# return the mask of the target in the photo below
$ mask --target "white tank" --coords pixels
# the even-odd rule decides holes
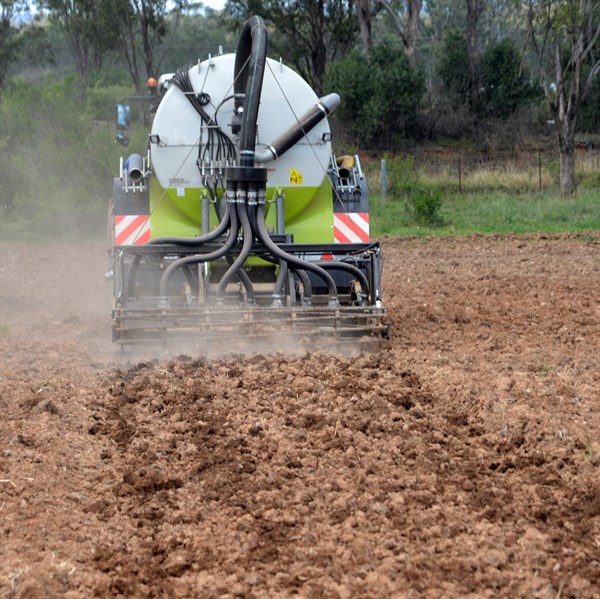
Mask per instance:
[[[152,125],[151,161],[153,173],[163,189],[184,189],[204,187],[197,161],[208,137],[198,114],[180,89],[171,84],[158,108]],[[267,58],[258,117],[256,152],[264,150],[267,145],[289,129],[304,114],[318,102],[318,98],[310,86],[291,69],[279,62]],[[301,140],[282,156],[265,165],[268,169],[268,188],[318,188],[326,178],[331,154],[330,131],[328,122],[325,118]],[[230,127],[234,109],[233,80],[235,53],[213,57],[189,69],[190,80],[196,93],[209,94],[209,102],[204,108],[226,134],[236,143]]]

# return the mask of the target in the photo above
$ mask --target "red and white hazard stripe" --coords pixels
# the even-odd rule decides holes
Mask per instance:
[[[369,242],[369,213],[334,213],[334,238],[336,243],[354,243]]]
[[[150,219],[149,215],[115,215],[115,245],[119,246],[124,245],[145,245],[150,239]]]

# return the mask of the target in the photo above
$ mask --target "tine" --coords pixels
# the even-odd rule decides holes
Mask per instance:
[[[362,338],[383,339],[389,336],[389,327],[385,321],[385,309],[368,305],[367,307],[340,307],[280,308],[276,309],[255,307],[240,308],[232,307],[219,307],[185,308],[165,310],[151,309],[116,309],[113,314],[115,321],[113,332],[114,340],[123,345],[158,342],[166,342],[187,339],[206,341],[207,337],[215,337],[221,341],[245,339],[249,341],[272,338],[278,336],[300,340],[314,336],[350,341]]]

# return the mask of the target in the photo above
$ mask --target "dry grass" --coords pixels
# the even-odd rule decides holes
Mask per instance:
[[[541,173],[538,169],[534,168],[521,169],[512,164],[508,164],[501,168],[482,168],[466,174],[462,179],[461,185],[464,192],[476,192],[497,189],[518,193],[529,191],[535,191],[540,189],[540,179],[542,189],[546,189],[552,186],[554,182],[552,176],[547,169],[542,168]]]
[[[421,158],[416,165],[411,158],[400,158],[402,165],[400,186],[405,175],[406,180],[418,181],[446,192],[455,193],[460,191],[467,194],[497,191],[518,194],[558,188],[558,177],[559,169],[557,160],[550,160],[548,155],[541,154],[541,165],[537,153],[531,153],[500,161],[485,160],[476,156],[460,158],[458,153],[450,153],[442,158],[438,155],[429,160]],[[581,181],[600,179],[600,152],[579,152],[576,158],[577,178]],[[375,195],[381,194],[381,178],[380,161],[371,161],[365,169],[370,192]],[[396,159],[388,159],[388,193],[394,195],[394,184],[390,173],[394,167],[393,163]]]
[[[585,153],[578,154],[576,160],[576,168],[578,177],[595,176],[600,176],[600,153],[596,152],[583,152]]]
[[[53,554],[53,559],[50,565],[50,573],[51,577],[59,581],[64,585],[66,585],[71,575],[75,572],[76,568],[69,562],[65,560],[61,561],[58,561],[56,556],[57,555]]]
[[[6,587],[4,592],[3,599],[11,599],[16,596],[17,589],[23,577],[29,572],[29,568],[23,568],[10,573],[5,578],[5,583]],[[0,587],[0,591],[2,590]]]

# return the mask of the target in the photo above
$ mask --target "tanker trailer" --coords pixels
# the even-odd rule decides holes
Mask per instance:
[[[336,93],[319,98],[299,75],[279,61],[267,58],[267,29],[261,17],[252,17],[244,24],[235,54],[219,54],[160,78],[147,152],[121,159],[109,222],[113,244],[113,342],[123,345],[192,340],[202,349],[216,339],[221,343],[245,339],[286,337],[306,346],[319,335],[340,341],[378,340],[389,334],[381,294],[382,255],[379,242],[370,240],[367,186],[358,156],[334,157],[327,117],[341,101]],[[122,136],[127,106],[118,106],[118,125]]]

